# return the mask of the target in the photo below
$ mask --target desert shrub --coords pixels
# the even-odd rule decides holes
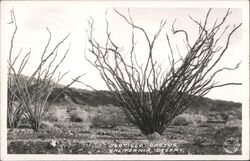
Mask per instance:
[[[155,132],[154,133],[147,135],[147,138],[150,140],[158,140],[162,137],[161,136],[159,133]]]
[[[192,115],[192,118],[195,120],[196,124],[200,124],[206,122],[208,121],[206,120],[208,120],[206,116],[201,114],[196,114]]]
[[[59,117],[57,116],[57,112],[55,113],[48,113],[48,114],[45,118],[46,121],[57,122],[59,122]]]
[[[70,113],[70,121],[73,122],[89,122],[88,112],[84,110],[75,110],[77,111],[72,111],[74,112]]]
[[[78,76],[77,78],[72,79],[71,83],[62,87],[59,91],[55,93],[53,98],[49,99],[53,90],[55,89],[66,74],[58,72],[59,67],[66,57],[68,50],[62,53],[64,57],[59,56],[58,50],[65,42],[69,35],[69,34],[64,38],[60,41],[55,44],[50,40],[52,35],[48,27],[47,29],[49,37],[44,48],[41,55],[35,55],[41,58],[37,65],[31,67],[32,70],[29,76],[24,79],[22,79],[23,72],[26,67],[27,69],[27,64],[29,64],[31,52],[26,52],[28,53],[24,55],[19,53],[16,57],[14,51],[15,46],[13,43],[18,29],[15,17],[14,11],[10,10],[10,15],[13,22],[11,23],[14,27],[14,31],[11,35],[11,41],[8,64],[8,75],[12,75],[13,80],[9,79],[8,82],[8,88],[10,92],[8,92],[8,102],[7,111],[8,119],[7,124],[8,122],[9,127],[14,128],[19,123],[19,119],[23,113],[28,119],[33,131],[39,131],[40,123],[45,117],[52,104],[55,102],[62,92],[69,88],[72,84],[78,80],[82,76]],[[20,104],[15,111],[12,105],[16,99]],[[15,62],[21,62],[20,66],[16,66]],[[50,47],[50,51],[46,50]],[[50,46],[53,43],[54,47]],[[16,59],[10,59],[14,57]]]
[[[171,124],[173,126],[197,126],[199,124],[206,122],[207,120],[206,116],[199,114],[184,114],[186,113],[182,114],[176,117]]]
[[[39,128],[44,129],[50,129],[54,127],[54,126],[51,122],[43,121],[42,121],[39,126]]]
[[[111,114],[106,116],[102,114],[96,114],[92,119],[92,124],[94,127],[109,128],[117,126],[115,122],[113,120],[112,122]]]
[[[192,119],[186,117],[182,115],[178,116],[173,120],[174,121],[170,124],[173,126],[183,126],[196,125],[195,121]]]
[[[123,125],[128,122],[125,115],[123,113],[118,107],[110,106],[105,106],[101,107],[96,107],[98,108],[93,115],[91,120],[92,124],[94,127],[109,128],[117,127],[118,126]]]
[[[241,23],[232,27],[230,31],[227,30],[226,36],[222,34],[227,28],[224,23],[231,12],[229,8],[219,24],[217,21],[209,22],[211,10],[210,8],[203,20],[196,20],[189,16],[196,25],[199,30],[197,34],[191,33],[184,30],[175,30],[174,23],[172,26],[172,35],[183,32],[186,38],[185,41],[188,51],[184,58],[180,57],[177,62],[173,55],[177,52],[172,50],[171,43],[172,40],[168,38],[168,33],[166,34],[168,46],[171,52],[167,55],[156,56],[155,50],[155,42],[160,36],[161,32],[166,33],[165,28],[166,21],[162,20],[157,31],[154,35],[152,41],[143,26],[139,26],[135,25],[130,14],[125,15],[114,9],[119,16],[126,21],[129,27],[133,28],[130,36],[133,42],[124,48],[131,49],[130,53],[123,52],[124,46],[117,46],[117,42],[109,36],[114,31],[109,29],[109,21],[106,21],[107,25],[105,34],[106,43],[96,37],[94,19],[90,18],[88,22],[88,35],[89,50],[85,56],[86,60],[100,72],[101,77],[106,84],[109,90],[112,91],[118,104],[123,110],[131,122],[139,128],[143,134],[148,135],[156,132],[163,135],[164,130],[168,127],[174,118],[198,101],[213,89],[217,87],[221,87],[229,85],[241,85],[241,83],[223,83],[215,85],[217,74],[228,68],[226,67],[215,70],[222,57],[228,48],[231,36],[241,25]],[[147,42],[148,56],[138,64],[136,56],[138,47],[134,38],[138,35],[133,33],[135,29],[141,32]],[[162,65],[160,60],[169,59],[169,66]],[[225,46],[216,42],[225,38],[227,39]],[[189,37],[193,35],[196,35],[193,42],[189,42]],[[239,64],[234,68],[229,70],[234,70],[238,68]],[[130,59],[126,58],[128,54]],[[180,64],[179,60],[183,60]],[[223,49],[221,51],[216,49]]]
[[[55,108],[52,110],[50,110],[44,120],[51,122],[63,122],[69,118],[68,114],[66,110],[66,109]]]

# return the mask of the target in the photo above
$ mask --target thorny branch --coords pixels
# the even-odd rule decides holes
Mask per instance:
[[[106,42],[103,46],[93,37],[94,27],[94,21],[92,17],[89,20],[88,40],[90,45],[89,52],[95,58],[92,60],[85,55],[86,59],[99,71],[102,78],[105,82],[108,88],[112,91],[120,105],[120,107],[132,123],[138,126],[144,134],[149,134],[155,132],[162,134],[164,130],[171,122],[174,118],[189,107],[199,98],[205,95],[213,89],[230,85],[241,85],[241,83],[230,82],[221,84],[215,81],[215,76],[223,71],[228,70],[232,71],[238,68],[238,63],[234,68],[224,67],[221,69],[215,70],[216,65],[221,61],[229,46],[231,37],[242,24],[235,26],[229,31],[225,45],[221,46],[216,43],[224,36],[230,25],[223,27],[226,20],[231,13],[229,8],[221,21],[216,20],[212,27],[208,25],[208,19],[212,9],[209,9],[203,23],[197,21],[190,16],[191,21],[195,23],[199,29],[199,34],[194,43],[190,43],[189,35],[187,31],[175,28],[176,19],[172,26],[172,31],[173,35],[183,33],[185,37],[185,41],[187,45],[187,52],[185,57],[180,57],[179,61],[174,59],[175,52],[172,47],[168,34],[166,34],[167,43],[170,50],[169,58],[169,71],[163,70],[161,66],[153,56],[154,45],[165,25],[166,21],[162,19],[158,30],[154,35],[151,41],[145,29],[135,24],[128,9],[128,17],[114,9],[114,11],[132,28],[131,37],[130,58],[128,61],[123,54],[123,50],[112,39],[112,35],[109,29],[109,23],[106,17]],[[142,32],[148,45],[147,59],[144,66],[138,64],[135,51],[135,30]],[[178,50],[178,55],[181,55]]]
[[[16,26],[12,36],[11,41],[11,45],[9,54],[8,67],[9,71],[8,90],[9,88],[8,97],[8,107],[9,115],[12,115],[13,111],[13,105],[18,102],[19,107],[14,108],[22,113],[29,121],[34,131],[39,130],[39,125],[42,120],[49,109],[51,105],[58,98],[61,93],[75,82],[79,80],[83,75],[79,76],[71,81],[68,85],[64,86],[59,92],[55,94],[55,97],[52,101],[48,102],[48,99],[54,89],[66,75],[69,72],[56,74],[60,65],[62,64],[66,57],[69,50],[70,44],[64,53],[62,58],[56,64],[56,60],[58,57],[58,50],[61,45],[66,41],[70,34],[69,34],[58,43],[52,49],[48,54],[48,48],[51,42],[51,32],[47,27],[47,32],[49,33],[49,37],[47,42],[42,53],[40,61],[37,68],[33,72],[29,78],[28,76],[26,81],[23,75],[23,70],[26,66],[30,58],[31,50],[22,58],[20,57],[22,50],[22,48],[18,54],[12,62],[15,35],[17,31],[17,26],[14,11],[11,11],[12,22]],[[17,67],[17,71],[14,66],[19,57],[22,63]]]

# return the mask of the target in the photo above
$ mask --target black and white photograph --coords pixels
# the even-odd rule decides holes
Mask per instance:
[[[175,1],[21,1],[1,1],[1,8],[1,160],[59,160],[64,159],[76,160],[96,159],[100,160],[143,159],[149,160],[188,159],[219,159],[249,159],[249,1]]]

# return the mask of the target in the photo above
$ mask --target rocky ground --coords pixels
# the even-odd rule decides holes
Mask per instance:
[[[83,123],[73,123],[71,124],[66,124],[59,126],[58,125],[51,128],[42,129],[38,132],[34,132],[30,129],[16,129],[12,131],[8,130],[8,153],[11,154],[207,154],[205,155],[213,154],[241,154],[241,148],[239,145],[237,152],[229,153],[225,150],[225,141],[229,138],[237,139],[238,143],[241,144],[241,128],[237,127],[227,127],[223,124],[208,124],[197,127],[183,126],[174,126],[167,128],[162,136],[156,134],[146,137],[136,128],[132,126],[120,126],[113,128],[106,129],[102,128],[94,128],[84,129]]]
[[[183,113],[175,118],[171,124],[160,137],[157,133],[149,136],[144,136],[137,127],[132,126],[126,117],[117,106],[111,92],[105,91],[92,91],[70,88],[62,94],[48,112],[39,132],[33,132],[28,125],[27,120],[21,121],[23,123],[17,129],[9,130],[7,135],[8,149],[8,154],[207,154],[241,154],[241,131],[242,107],[241,103],[218,100],[213,100],[205,97],[201,99]],[[51,99],[54,97],[52,92]]]

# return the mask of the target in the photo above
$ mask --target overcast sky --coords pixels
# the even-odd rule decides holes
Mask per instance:
[[[40,5],[36,2],[27,4],[15,2],[11,2],[3,5],[1,13],[1,25],[3,32],[2,37],[3,49],[4,53],[8,53],[13,26],[7,23],[11,21],[9,11],[14,7],[18,28],[15,43],[14,53],[17,54],[21,47],[25,53],[31,49],[31,57],[24,74],[29,75],[37,65],[39,58],[49,36],[45,28],[48,27],[52,33],[52,37],[51,46],[62,39],[69,33],[71,33],[70,37],[65,42],[60,51],[64,50],[71,44],[69,53],[62,65],[60,69],[61,72],[70,71],[63,83],[68,83],[69,79],[84,73],[88,73],[80,79],[83,82],[92,86],[97,89],[107,89],[104,83],[95,68],[90,65],[84,58],[84,51],[86,47],[86,40],[87,19],[91,16],[95,21],[95,31],[96,39],[102,41],[105,39],[105,12],[107,9],[106,5],[93,6],[82,3],[74,5],[56,5],[44,4]],[[162,58],[159,60],[164,61],[164,56],[170,51],[167,47],[167,41],[163,39],[166,32],[170,34],[171,41],[174,46],[178,45],[182,55],[185,56],[185,45],[182,40],[184,39],[183,35],[176,36],[171,34],[169,29],[176,18],[176,28],[185,29],[190,35],[191,43],[197,38],[198,27],[189,19],[188,14],[199,21],[204,19],[208,8],[168,8],[159,6],[157,7],[130,7],[130,12],[135,24],[144,27],[151,37],[157,31],[161,19],[167,20],[166,26],[163,31],[162,35],[157,42],[155,51],[157,58]],[[222,83],[231,82],[243,82],[244,76],[244,63],[248,63],[245,59],[247,53],[242,52],[242,27],[232,36],[228,50],[224,57],[218,66],[217,69],[223,66],[233,67],[241,60],[243,65],[236,71],[226,72],[215,78]],[[125,51],[129,49],[128,43],[130,39],[131,27],[109,7],[107,17],[110,23],[110,29],[112,32],[112,37],[118,45],[123,46]],[[241,101],[244,94],[242,86],[230,86],[213,90],[207,96],[212,98],[237,101]],[[232,13],[226,22],[226,25],[236,25],[242,22],[242,10],[239,8],[232,8]],[[138,49],[139,60],[145,59],[145,40],[140,33],[137,33]],[[227,8],[218,8],[213,10],[209,18],[210,26],[217,18],[220,20],[227,10]],[[127,7],[116,7],[120,12],[127,15]],[[87,88],[80,84],[73,85],[78,88]],[[223,38],[221,44],[226,43]]]

